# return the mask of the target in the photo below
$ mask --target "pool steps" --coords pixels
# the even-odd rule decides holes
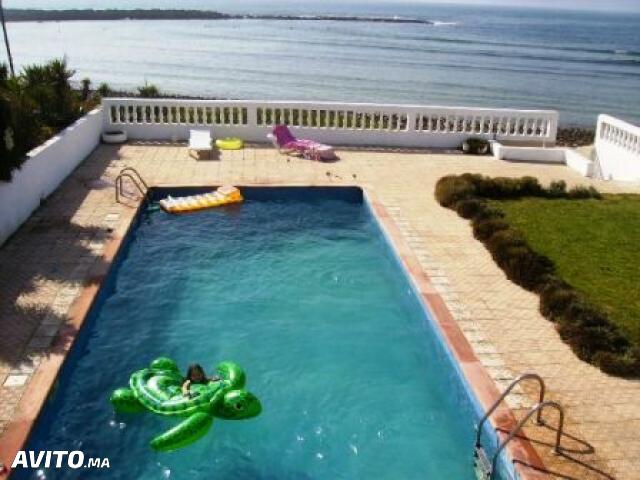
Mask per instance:
[[[553,401],[545,400],[546,387],[543,379],[536,373],[528,372],[520,375],[513,380],[480,420],[477,426],[476,440],[474,450],[474,469],[478,480],[492,480],[495,475],[497,463],[500,454],[506,446],[520,431],[528,420],[535,414],[537,425],[544,425],[542,414],[543,410],[548,407],[556,409],[559,414],[559,421],[556,436],[556,441],[553,450],[553,454],[560,454],[560,445],[564,423],[564,408],[558,403]],[[536,380],[539,385],[539,401],[531,407],[520,421],[508,432],[507,436],[498,446],[490,459],[481,443],[481,435],[484,424],[501,403],[519,383],[526,380]]]

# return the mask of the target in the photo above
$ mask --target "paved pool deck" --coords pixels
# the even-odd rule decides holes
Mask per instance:
[[[552,325],[538,313],[538,298],[507,280],[483,246],[473,238],[468,222],[438,205],[433,196],[436,180],[447,174],[471,172],[497,176],[534,175],[544,182],[563,178],[569,184],[593,184],[602,191],[640,193],[640,186],[587,180],[563,166],[507,162],[488,158],[422,151],[349,149],[339,150],[340,162],[322,163],[284,157],[266,146],[252,146],[242,151],[224,152],[216,159],[198,161],[188,156],[185,145],[149,142],[100,147],[83,163],[0,250],[0,461],[9,462],[2,456],[32,422],[52,380],[51,367],[60,365],[115,252],[113,239],[123,237],[139,203],[132,197],[123,204],[115,203],[113,182],[122,167],[135,167],[151,185],[200,185],[228,183],[242,185],[360,185],[373,195],[415,261],[412,273],[423,276],[446,305],[447,313],[464,334],[476,357],[500,390],[521,372],[536,371],[547,381],[547,398],[564,404],[567,416],[562,455],[551,455],[556,415],[548,411],[548,427],[529,426],[525,431],[550,474],[537,474],[536,478],[633,480],[640,477],[640,382],[612,377],[577,359],[559,337]],[[536,401],[535,385],[527,385],[511,397],[510,404],[517,416]],[[131,197],[136,192],[128,186]]]

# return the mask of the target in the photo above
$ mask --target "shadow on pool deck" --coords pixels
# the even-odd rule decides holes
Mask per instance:
[[[81,288],[87,285],[86,279],[92,277],[91,271],[106,266],[100,249],[109,238],[112,231],[110,227],[97,224],[90,218],[78,216],[78,212],[92,192],[107,188],[112,195],[111,184],[96,184],[95,179],[100,177],[108,165],[110,158],[106,157],[102,162],[93,162],[85,168],[81,167],[64,182],[65,188],[58,189],[49,199],[44,201],[34,214],[0,249],[0,290],[2,294],[0,301],[0,384],[4,386],[8,376],[30,374],[42,358],[56,352],[51,346],[55,338],[55,344],[64,344],[75,335],[76,329],[68,323],[67,312]],[[0,421],[9,420],[0,416]]]
[[[590,443],[567,432],[571,425],[565,425],[561,438],[559,454],[551,454],[550,458],[556,458],[557,462],[549,461],[549,457],[546,458],[544,471],[517,459],[515,462],[551,475],[555,478],[567,480],[585,480],[588,471],[588,478],[600,480],[615,480],[615,478],[590,462],[596,450]],[[541,425],[535,425],[532,421],[528,429],[526,438],[535,446],[538,451],[542,449],[552,452],[554,447],[557,433],[557,427],[546,421]],[[504,430],[499,429],[503,439],[509,433]],[[557,469],[559,462],[562,462],[561,469]],[[523,435],[517,434],[516,437],[525,438]]]

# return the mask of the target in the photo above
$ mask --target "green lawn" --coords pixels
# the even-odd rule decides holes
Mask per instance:
[[[508,222],[521,231],[533,249],[553,260],[560,276],[583,294],[593,303],[608,313],[612,321],[620,327],[636,345],[640,345],[640,195],[605,195],[603,200],[552,200],[537,198],[526,198],[521,200],[493,202],[506,213]]]

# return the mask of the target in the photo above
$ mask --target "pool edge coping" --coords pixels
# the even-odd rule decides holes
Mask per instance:
[[[110,234],[101,258],[102,262],[91,267],[78,296],[70,307],[67,322],[62,325],[53,342],[50,351],[37,368],[27,386],[11,419],[0,437],[0,464],[4,464],[6,471],[0,471],[0,478],[8,479],[11,475],[11,466],[16,455],[27,443],[32,430],[57,382],[58,377],[77,338],[124,243],[144,202],[144,198],[139,198],[135,205],[125,204],[124,217],[116,230]],[[461,373],[483,410],[487,411],[499,397],[500,392],[473,350],[444,301],[423,269],[392,218],[371,188],[365,185],[345,184],[303,184],[289,183],[283,184],[262,183],[239,186],[250,187],[310,187],[356,188],[362,191],[363,197],[384,233],[404,271],[420,296],[449,351],[457,363]],[[505,449],[520,480],[541,480],[547,478],[543,462],[531,443],[523,433],[511,441]],[[488,420],[495,430],[511,429],[517,423],[513,411],[503,402]],[[176,185],[160,184],[151,186],[150,190],[160,188],[202,187],[202,184],[186,184]]]

